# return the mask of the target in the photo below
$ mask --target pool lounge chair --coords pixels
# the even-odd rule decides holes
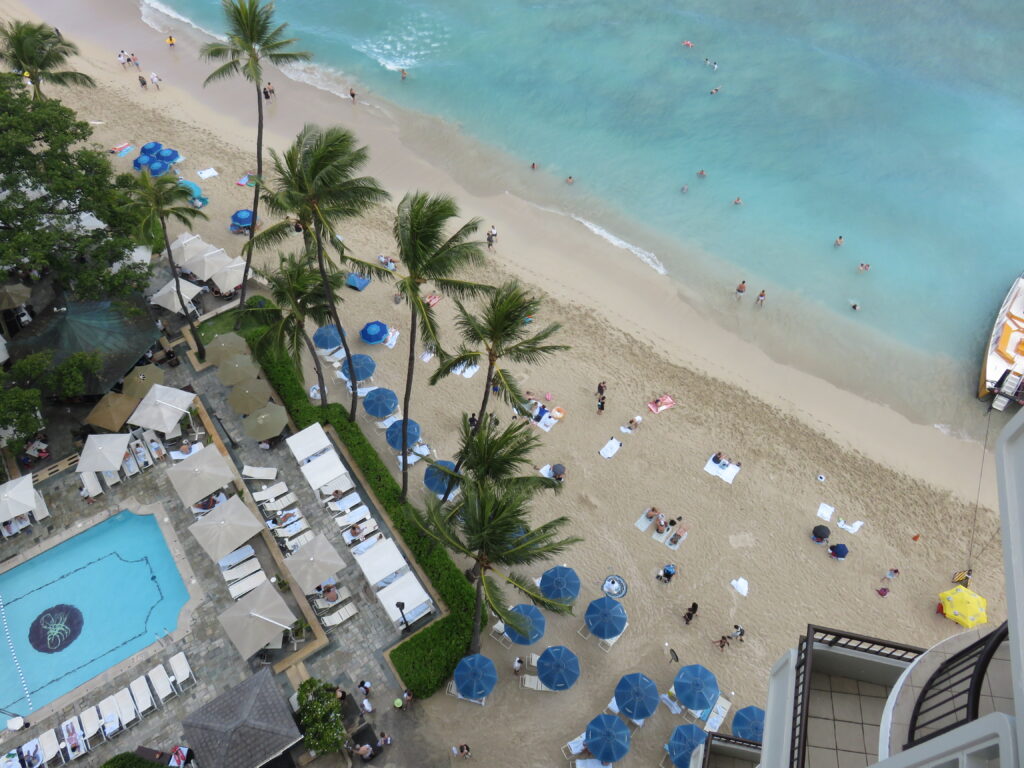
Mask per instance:
[[[252,545],[245,545],[222,558],[218,561],[218,565],[222,571],[227,570],[255,555]]]
[[[44,765],[48,763],[56,757],[60,756],[61,762],[65,764],[66,760],[60,747],[60,740],[54,730],[50,729],[38,735],[38,740],[40,747],[40,753]]]
[[[511,640],[505,632],[505,626],[503,622],[497,621],[492,627],[488,635],[505,648],[510,648],[512,644]]]
[[[131,693],[128,688],[124,688],[114,694],[114,698],[119,717],[125,728],[129,728],[134,724],[139,723],[139,716],[133,699]]]
[[[484,707],[486,703],[486,697],[479,699],[475,699],[462,696],[458,691],[456,686],[454,680],[450,680],[446,690],[447,694],[455,697],[461,700],[467,701]]]
[[[254,500],[259,503],[269,502],[288,492],[287,484],[281,481],[265,489],[251,493]]]
[[[144,717],[145,713],[155,710],[156,707],[147,681],[144,675],[132,680],[129,686],[130,692],[140,718]]]
[[[297,496],[293,493],[288,493],[288,494],[275,501],[264,504],[264,510],[275,512],[280,511],[294,504],[298,501]]]
[[[82,732],[87,743],[97,736],[101,736],[105,742],[106,736],[103,732],[103,722],[100,716],[99,712],[95,706],[90,706],[80,712],[80,720],[83,727]]]
[[[402,417],[400,412],[398,412],[381,421],[375,423],[379,430],[386,430],[393,424],[400,420]]]
[[[90,747],[86,738],[81,724],[77,716],[73,716],[61,725],[60,732],[62,736],[62,740],[66,745],[66,751],[69,759],[73,760],[87,752]]]
[[[309,530],[309,525],[305,518],[301,518],[280,527],[275,527],[271,529],[275,537],[282,539],[288,539],[293,538],[302,534]]]
[[[531,690],[553,692],[553,690],[542,683],[536,675],[524,674],[520,676],[520,683],[521,687]]]
[[[244,465],[242,472],[243,477],[247,480],[275,480],[277,476],[278,470],[272,467],[259,467]]]
[[[352,529],[350,528],[342,532],[343,539],[347,545],[351,546],[379,531],[379,527],[377,521],[372,519],[364,526],[363,526],[359,533],[354,535],[351,533]]]
[[[159,664],[146,673],[153,690],[157,697],[158,701],[161,705],[169,698],[177,694],[172,684],[169,676],[166,670],[162,664]]]
[[[629,625],[628,622],[624,625],[622,633],[612,638],[604,639],[599,639],[598,644],[600,649],[608,653],[614,645],[625,632]]]
[[[281,541],[281,543],[288,552],[288,553],[292,554],[304,545],[312,541],[315,537],[314,533],[308,530],[300,535],[293,538]]]
[[[239,599],[267,581],[267,575],[261,570],[228,586],[231,597],[235,600]]]
[[[356,524],[361,523],[369,518],[370,514],[368,509],[365,505],[361,504],[356,507],[345,514],[334,518],[337,525],[343,531]]]
[[[171,657],[168,662],[176,684],[179,691],[182,691],[186,686],[186,682],[191,686],[196,684],[196,680],[184,652],[181,652]]]
[[[332,612],[341,607],[344,601],[352,597],[351,591],[347,586],[336,590],[338,594],[338,599],[332,602],[320,597],[314,598],[313,605],[316,611],[322,613]]]
[[[335,490],[344,493],[350,491],[354,488],[354,483],[350,476],[346,472],[338,476],[319,488],[320,497],[330,497]],[[324,502],[328,499],[323,498]]]
[[[257,558],[253,557],[227,570],[222,571],[221,573],[225,581],[230,584],[248,576],[260,570],[261,566]]]
[[[344,513],[354,507],[362,501],[361,497],[358,492],[353,492],[348,494],[340,500],[327,502],[328,507],[335,513]]]
[[[83,486],[90,497],[95,497],[103,494],[104,490],[96,472],[83,472],[79,474]]]
[[[103,721],[103,732],[105,738],[109,738],[118,734],[124,730],[121,721],[114,696],[109,696],[99,702],[99,711]]]
[[[321,616],[320,620],[325,629],[333,629],[358,613],[358,609],[354,603],[350,603],[343,606],[337,611]]]

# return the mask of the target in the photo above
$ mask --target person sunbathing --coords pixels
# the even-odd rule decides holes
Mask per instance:
[[[354,539],[358,537],[362,534],[363,530],[362,526],[357,523],[349,528],[348,534]]]
[[[736,466],[741,466],[740,462],[734,462],[730,457],[725,457],[721,451],[714,454],[711,458],[711,462],[723,469],[727,469],[731,464],[735,463]]]
[[[680,525],[674,532],[670,538],[668,544],[673,545],[678,544],[686,533],[686,528]]]
[[[645,517],[648,519],[653,519],[661,514],[656,507],[653,506],[645,511]]]
[[[330,603],[338,602],[339,595],[335,586],[331,585],[322,591],[322,595],[323,599]]]
[[[270,520],[272,528],[280,527],[294,521],[297,517],[297,513],[293,511],[287,511],[277,515]]]
[[[660,534],[660,533],[664,533],[667,529],[669,524],[664,514],[659,514],[655,522],[656,532]]]

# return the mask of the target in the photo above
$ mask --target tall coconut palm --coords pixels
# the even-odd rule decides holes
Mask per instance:
[[[530,490],[468,482],[463,489],[458,515],[451,515],[444,505],[433,498],[424,512],[413,510],[414,519],[422,532],[455,554],[470,559],[474,564],[467,574],[473,581],[476,597],[470,653],[479,652],[483,603],[505,624],[525,634],[527,630],[523,616],[510,610],[502,587],[508,585],[522,593],[536,605],[557,613],[567,613],[572,609],[570,604],[545,597],[534,582],[511,569],[550,559],[581,539],[577,537],[560,538],[562,530],[570,521],[565,517],[559,517],[533,529],[528,525]]]
[[[369,159],[367,148],[358,146],[352,133],[340,127],[321,128],[314,125],[305,125],[289,148],[282,155],[270,150],[273,175],[267,182],[263,200],[271,212],[292,217],[299,223],[309,251],[315,254],[333,321],[339,329],[343,328],[337,308],[337,293],[329,291],[328,274],[334,270],[334,264],[328,262],[327,244],[332,243],[343,260],[360,271],[390,279],[391,273],[378,265],[354,259],[344,248],[335,228],[342,222],[361,214],[389,197],[374,178],[357,175]],[[278,243],[293,233],[294,223],[286,219],[270,227],[252,242],[258,248]],[[350,405],[349,419],[355,421],[357,403],[356,387],[353,381]],[[351,354],[346,335],[342,332],[341,339],[346,359],[350,362]]]
[[[328,402],[322,364],[306,328],[307,319],[321,326],[330,318],[330,304],[325,298],[320,275],[307,255],[279,254],[278,266],[274,271],[259,269],[255,270],[267,283],[273,306],[257,309],[261,317],[267,319],[268,329],[259,342],[273,349],[286,351],[296,366],[300,369],[302,351],[307,351],[314,365],[320,391],[321,405],[326,407]],[[330,290],[337,292],[344,285],[344,277],[339,273],[332,273],[328,278]]]
[[[240,306],[245,306],[246,287],[252,260],[252,241],[256,228],[263,170],[263,144],[264,122],[262,88],[265,62],[278,66],[310,60],[311,56],[309,52],[289,50],[297,39],[284,37],[287,24],[274,25],[274,3],[260,0],[222,0],[222,8],[226,22],[226,40],[204,44],[199,53],[205,60],[223,62],[204,80],[204,85],[239,75],[253,85],[257,106],[256,172],[252,204],[253,224],[249,233],[249,242],[245,250],[245,264],[240,295]],[[242,322],[240,313],[237,322]]]
[[[40,87],[42,82],[63,86],[95,87],[96,83],[90,76],[71,70],[62,70],[68,58],[79,53],[77,46],[59,35],[48,25],[15,20],[7,23],[0,23],[0,62],[6,70],[26,74],[31,81],[34,101],[45,98]]]
[[[205,360],[205,348],[196,328],[191,314],[181,292],[181,281],[173,254],[167,229],[167,220],[174,220],[189,228],[196,219],[207,219],[206,214],[191,205],[191,192],[179,183],[175,176],[169,175],[154,178],[147,172],[132,177],[132,185],[129,191],[131,202],[127,205],[140,216],[139,229],[143,239],[148,243],[157,230],[161,234],[180,307],[185,316],[196,347],[196,354],[200,360]]]
[[[439,293],[463,299],[493,290],[490,286],[455,278],[457,274],[469,266],[482,262],[484,258],[481,242],[470,239],[479,227],[480,219],[471,219],[449,236],[445,234],[451,220],[459,215],[458,207],[451,197],[444,195],[432,196],[422,192],[407,193],[398,206],[393,231],[402,265],[406,274],[397,276],[397,290],[410,309],[409,351],[403,409],[404,415],[402,433],[402,500],[408,496],[408,424],[411,417],[410,405],[418,336],[429,350],[440,353],[440,334],[432,305],[423,294],[424,287],[429,281]]]

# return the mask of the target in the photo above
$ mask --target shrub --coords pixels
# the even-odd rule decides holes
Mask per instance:
[[[299,711],[298,716],[306,747],[317,754],[324,754],[341,751],[346,743],[348,736],[344,728],[341,706],[332,684],[315,678],[310,678],[301,683],[298,690]]]
[[[152,768],[153,764],[152,762],[136,755],[132,753],[121,753],[102,764],[102,768]]]

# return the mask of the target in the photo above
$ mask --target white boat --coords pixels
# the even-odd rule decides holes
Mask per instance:
[[[993,408],[1002,411],[1011,402],[1024,405],[1024,274],[1016,278],[1000,308],[985,353],[979,383],[979,399],[994,395]]]

